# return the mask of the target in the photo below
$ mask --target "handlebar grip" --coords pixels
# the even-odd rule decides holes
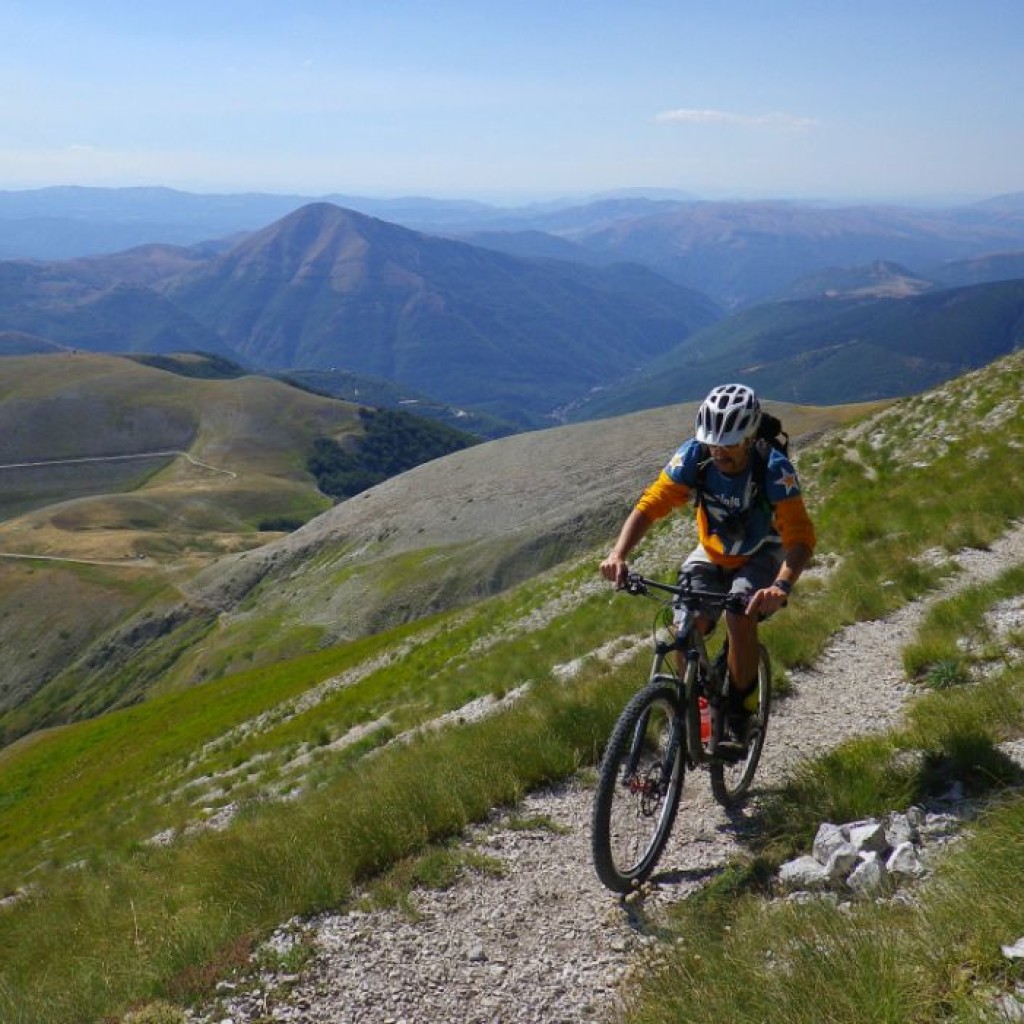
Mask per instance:
[[[641,576],[637,573],[629,572],[626,576],[625,581],[620,588],[633,595],[643,595],[648,593],[647,588]]]

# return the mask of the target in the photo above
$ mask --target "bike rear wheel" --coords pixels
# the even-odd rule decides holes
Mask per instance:
[[[598,785],[592,812],[592,853],[596,873],[604,885],[616,892],[629,893],[651,874],[665,846],[677,813],[684,777],[684,719],[674,684],[653,681],[633,697],[624,710],[613,731],[600,768]]]
[[[710,780],[713,796],[718,803],[727,807],[733,805],[743,799],[749,791],[760,759],[765,740],[771,705],[771,671],[768,653],[762,644],[759,653],[758,680],[759,690],[759,704],[757,712],[750,716],[746,754],[735,763],[713,762],[710,766]]]

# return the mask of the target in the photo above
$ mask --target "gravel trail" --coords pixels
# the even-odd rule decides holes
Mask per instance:
[[[450,890],[415,892],[416,919],[395,910],[326,915],[282,929],[274,940],[285,947],[298,933],[312,939],[317,953],[300,975],[285,980],[268,974],[260,987],[224,988],[218,1009],[194,1020],[254,1024],[259,1021],[300,1021],[312,1024],[408,1024],[454,1022],[461,1024],[568,1024],[619,1019],[619,989],[643,947],[656,941],[652,924],[660,909],[685,897],[742,852],[751,810],[726,813],[712,801],[706,774],[689,775],[676,827],[661,861],[652,892],[639,899],[621,900],[601,887],[590,866],[589,819],[592,791],[578,779],[528,797],[513,815],[520,821],[540,817],[554,826],[529,829],[511,827],[509,814],[472,829],[465,842],[501,866],[501,872],[468,869]],[[916,601],[883,620],[859,623],[838,633],[814,669],[793,673],[794,694],[776,705],[755,789],[778,784],[802,759],[824,752],[854,735],[889,728],[899,721],[912,689],[904,680],[899,651],[913,636],[928,603]],[[988,551],[965,550],[957,559],[961,570],[933,600],[994,576],[1024,558],[1024,524],[1018,524]]]

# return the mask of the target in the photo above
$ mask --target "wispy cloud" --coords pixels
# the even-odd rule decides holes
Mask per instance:
[[[654,120],[661,123],[674,123],[700,125],[723,124],[751,127],[762,127],[801,132],[811,130],[817,127],[819,123],[816,119],[780,112],[754,115],[711,109],[682,108],[666,111],[655,115]]]

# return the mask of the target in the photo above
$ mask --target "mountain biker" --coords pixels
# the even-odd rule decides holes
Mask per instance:
[[[813,553],[816,535],[804,504],[797,472],[783,451],[756,439],[762,413],[755,391],[741,383],[714,387],[697,411],[694,436],[684,443],[642,496],[622,526],[617,541],[599,568],[604,577],[622,587],[628,571],[627,558],[653,523],[695,497],[699,543],[680,568],[700,589],[747,597],[746,614],[726,612],[730,698],[726,711],[726,724],[735,742],[745,744],[747,719],[755,707],[758,664],[757,622],[782,608]],[[708,605],[698,616],[698,627],[706,634],[713,628],[721,610]]]

